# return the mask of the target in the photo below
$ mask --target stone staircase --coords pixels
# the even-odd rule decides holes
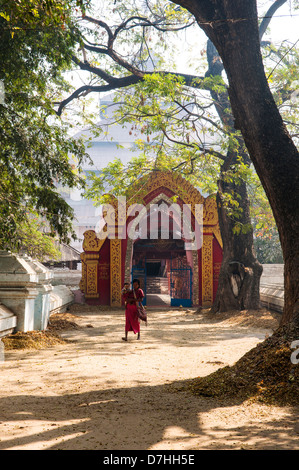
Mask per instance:
[[[148,276],[146,281],[147,285],[146,284],[147,290],[147,294],[169,294],[168,283],[168,278],[166,277],[150,277]]]

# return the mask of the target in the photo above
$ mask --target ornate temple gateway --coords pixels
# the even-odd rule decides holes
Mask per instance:
[[[155,280],[163,281],[164,290],[170,297],[170,306],[210,306],[214,300],[218,284],[219,271],[222,259],[222,245],[215,196],[204,198],[199,191],[177,173],[157,171],[138,180],[125,198],[111,196],[107,204],[103,206],[104,225],[99,233],[89,230],[84,233],[82,260],[82,278],[79,287],[84,294],[86,302],[90,304],[108,305],[118,307],[122,305],[121,290],[125,281],[131,282],[133,278],[138,278],[145,293],[145,303],[147,303]],[[190,221],[189,232],[186,226],[186,221]]]

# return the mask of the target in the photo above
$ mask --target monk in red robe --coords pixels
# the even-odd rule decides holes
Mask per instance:
[[[137,308],[136,304],[142,301],[144,297],[144,293],[140,287],[140,281],[137,279],[133,279],[133,290],[123,290],[123,297],[126,305],[125,314],[126,321],[125,322],[125,337],[121,338],[125,341],[127,341],[129,331],[133,331],[135,335],[137,332],[137,339],[140,340],[140,322],[137,313]]]

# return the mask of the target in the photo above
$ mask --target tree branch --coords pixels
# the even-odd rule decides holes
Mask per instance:
[[[183,30],[195,24],[195,20],[189,23],[179,27],[171,26],[171,23],[165,22],[165,18],[161,18],[154,22],[150,21],[147,17],[132,16],[134,17],[129,18],[116,28],[114,35],[115,39],[117,35],[122,31],[131,29],[137,27],[152,27],[162,32],[175,32]],[[139,20],[141,23],[134,24],[128,27],[127,26],[132,20]],[[164,21],[165,27],[160,27],[159,24],[163,23]]]
[[[196,143],[190,144],[185,142],[179,141],[170,137],[167,133],[165,129],[161,128],[162,132],[169,141],[178,145],[180,145],[186,147],[195,149],[197,147],[201,152],[205,153],[209,153],[209,154],[214,156],[223,161],[226,161],[226,156],[222,155],[221,153],[211,149],[206,149],[198,144]],[[196,158],[198,157],[193,157]]]
[[[96,93],[111,91],[117,88],[123,88],[137,83],[140,79],[134,75],[117,79],[115,78],[113,83],[105,85],[101,85],[95,86],[85,85],[79,88],[72,93],[69,97],[64,100],[60,102],[59,107],[56,113],[59,116],[61,116],[63,110],[70,102],[83,96],[85,96],[91,93],[98,92]]]
[[[79,88],[68,97],[60,103],[57,113],[60,117],[65,106],[74,99],[79,98],[93,92],[104,92],[127,87],[134,85],[143,80],[145,74],[151,74],[155,73],[167,76],[168,75],[184,78],[186,86],[192,87],[198,89],[209,89],[201,86],[203,79],[204,78],[193,75],[160,71],[154,72],[141,72],[137,75],[134,74],[117,78],[108,74],[101,69],[90,65],[89,63],[84,63],[75,57],[73,57],[73,61],[83,70],[86,70],[94,73],[107,82],[107,85],[101,85],[95,86],[85,85]]]
[[[113,34],[109,26],[104,21],[93,18],[89,16],[85,15],[84,17],[83,15],[83,20],[85,20],[92,23],[97,25],[105,29],[108,35],[109,41],[113,41]]]
[[[88,85],[81,87],[60,103],[57,114],[61,115],[63,108],[74,99],[84,96],[92,92],[99,92],[108,91],[133,85],[141,81],[146,73],[154,73],[152,72],[144,72],[135,67],[125,60],[120,57],[113,48],[114,41],[119,33],[123,30],[133,27],[141,26],[142,27],[154,27],[163,30],[159,25],[162,21],[162,18],[153,22],[141,16],[133,16],[129,18],[116,28],[114,33],[107,23],[101,20],[85,15],[83,19],[104,29],[108,35],[108,43],[106,47],[102,47],[85,43],[84,48],[89,51],[107,55],[114,61],[133,74],[131,76],[118,78],[112,76],[99,67],[95,67],[86,61],[83,62],[74,56],[72,58],[75,64],[79,66],[81,70],[86,70],[98,76],[106,82],[106,85],[92,86]],[[186,86],[197,89],[205,89],[210,92],[208,85],[202,83],[203,78],[193,75],[178,73],[173,73],[166,71],[155,71],[162,75],[171,75],[184,78]],[[261,39],[274,14],[280,6],[282,6],[288,0],[276,0],[268,11],[260,26],[260,37]],[[210,55],[214,57],[214,61],[209,61],[210,66],[206,76],[221,74],[223,67],[220,60],[215,60],[215,49],[211,42],[212,41],[208,41],[208,48],[210,47]],[[133,25],[128,27],[129,23],[136,20],[140,21],[140,24]],[[189,2],[173,2],[186,6]]]
[[[263,19],[260,25],[259,30],[259,32],[260,42],[272,18],[275,13],[281,6],[287,2],[287,0],[276,0],[271,6],[268,10]]]
[[[102,69],[97,67],[92,66],[89,62],[85,61],[85,62],[80,61],[76,56],[72,56],[72,60],[75,64],[79,66],[81,70],[85,70],[90,72],[93,73],[101,78],[109,84],[113,83],[115,79],[114,77],[110,75]]]

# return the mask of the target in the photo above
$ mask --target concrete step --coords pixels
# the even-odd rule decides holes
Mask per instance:
[[[147,280],[147,293],[150,294],[168,294],[168,278],[148,277]]]

